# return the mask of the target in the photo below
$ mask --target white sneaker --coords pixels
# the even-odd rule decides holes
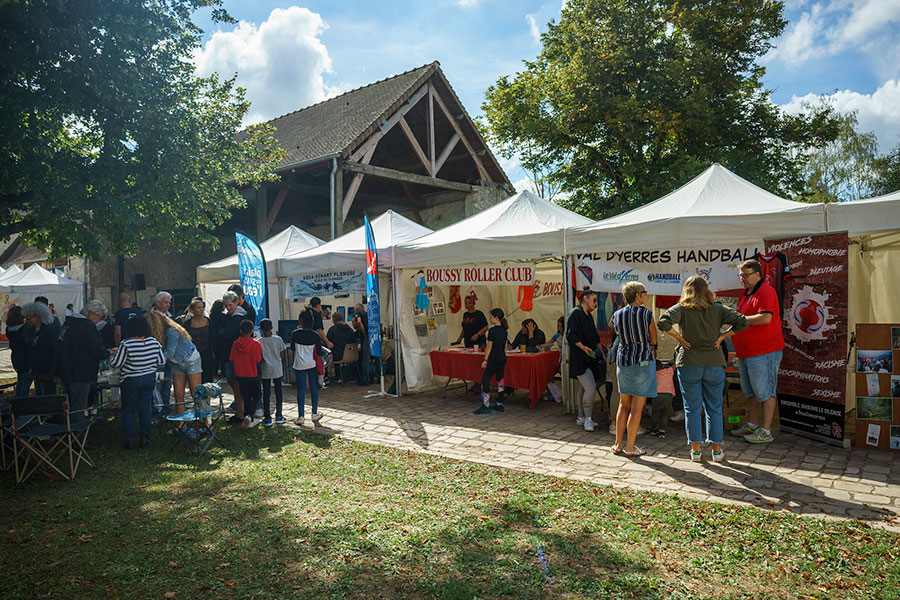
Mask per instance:
[[[712,460],[715,462],[723,462],[724,458],[724,451],[713,451],[712,454]]]
[[[248,428],[252,428],[258,425],[262,422],[262,418],[260,417],[253,417],[249,422]]]
[[[314,423],[318,422],[322,419],[323,415],[323,413],[314,413],[311,417],[312,422],[314,422]]]
[[[250,426],[251,421],[251,417],[249,416],[245,416],[241,424],[242,429],[248,429],[251,425]]]
[[[683,411],[677,411],[671,416],[669,420],[672,422],[682,422],[685,420],[685,416]]]
[[[589,432],[593,432],[594,431],[597,424],[595,421],[591,420],[585,420],[584,425],[584,430]]]
[[[615,435],[616,433],[616,426],[615,422],[614,422],[609,425],[608,433],[611,435]]]
[[[262,419],[264,415],[264,413],[263,409],[257,409],[255,412],[254,416],[257,418]]]
[[[305,421],[304,417],[298,417],[292,422],[296,425],[300,426],[304,426],[305,425]]]
[[[691,451],[691,461],[694,462],[701,462],[702,456],[702,455],[701,451],[696,451],[698,452]]]
[[[576,421],[576,425],[584,425],[585,421],[585,417],[577,417]]]

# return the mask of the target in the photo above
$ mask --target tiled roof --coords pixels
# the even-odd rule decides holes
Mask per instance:
[[[275,136],[288,153],[280,163],[278,169],[286,169],[300,164],[336,154],[346,154],[373,132],[423,84],[440,66],[435,62],[345,93],[336,97],[274,119],[268,122],[276,128]]]

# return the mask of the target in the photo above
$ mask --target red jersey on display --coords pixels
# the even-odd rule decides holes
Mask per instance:
[[[739,296],[737,311],[745,316],[751,316],[763,312],[772,313],[772,319],[768,324],[751,326],[737,334],[732,338],[738,358],[748,358],[782,350],[785,346],[782,330],[781,314],[775,289],[764,280],[761,280],[754,290],[747,291]]]
[[[787,278],[791,277],[790,266],[786,257],[783,253],[766,254],[757,253],[755,258],[760,263],[762,279],[774,288],[779,306],[779,315],[783,312],[784,304],[784,292],[785,288],[784,283]]]

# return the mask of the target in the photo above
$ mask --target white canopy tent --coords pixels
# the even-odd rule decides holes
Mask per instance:
[[[398,267],[422,267],[561,256],[565,254],[564,228],[590,225],[593,221],[539,197],[530,191],[523,191],[469,218],[397,247],[395,260]]]
[[[520,287],[492,285],[463,286],[457,292],[475,291],[479,309],[486,313],[493,307],[502,307],[510,318],[510,339],[519,331],[516,323],[525,318],[533,318],[549,339],[556,331],[556,319],[565,313],[565,274],[560,257],[566,255],[564,233],[565,227],[584,226],[592,221],[527,191],[523,191],[462,221],[397,247],[394,265],[407,269],[398,275],[398,303],[403,362],[408,388],[417,392],[435,385],[430,359],[430,351],[445,346],[459,333],[463,313],[447,310],[452,292],[449,286],[432,286],[431,299],[441,307],[439,311],[417,312],[414,308],[417,269],[424,267],[496,263],[506,261],[528,261],[537,263],[534,278],[534,299],[524,305],[519,299]]]
[[[283,256],[300,252],[322,245],[324,241],[292,225],[260,244],[266,261],[269,301],[270,318],[276,321],[282,317],[282,309],[283,293],[279,286],[278,260]],[[236,254],[202,266],[197,267],[197,280],[199,284],[201,296],[205,298],[210,305],[214,299],[220,299],[229,285],[239,282],[238,256]]]
[[[586,226],[572,228],[566,231],[566,243],[569,254],[596,252],[600,248],[627,249],[713,247],[731,247],[758,244],[765,238],[804,233],[826,232],[825,205],[787,201],[741,178],[718,164],[714,164],[699,176],[667,195],[642,207]]]
[[[268,278],[270,282],[278,282],[278,259],[286,256],[293,255],[324,244],[324,241],[292,225],[287,229],[260,243],[266,262]],[[238,256],[237,254],[202,266],[197,267],[197,283],[219,283],[224,282],[233,283],[239,281]]]
[[[286,255],[278,260],[279,273],[283,276],[320,271],[357,268],[364,270],[366,249],[365,236],[365,228],[361,226],[353,231],[315,248]],[[416,239],[433,231],[391,210],[370,221],[379,255],[379,267],[393,267],[392,251],[394,246]]]
[[[825,206],[829,231],[840,231],[847,230],[850,236],[900,230],[900,190],[890,194],[857,201],[830,203]]]
[[[3,317],[10,306],[17,304],[21,305],[33,301],[36,296],[46,296],[50,304],[54,304],[58,314],[65,315],[65,308],[69,303],[73,304],[76,310],[80,310],[84,303],[83,283],[62,277],[43,268],[35,263],[23,271],[11,274],[12,268],[0,279],[0,292],[3,296],[5,301],[2,309]]]
[[[11,279],[22,272],[22,269],[16,265],[12,265],[4,271],[0,277],[0,285],[2,285],[5,280]]]

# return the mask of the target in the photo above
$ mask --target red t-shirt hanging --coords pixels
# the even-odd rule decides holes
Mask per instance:
[[[781,350],[785,347],[782,331],[781,313],[775,289],[765,281],[761,280],[754,290],[746,291],[739,296],[737,311],[747,317],[763,312],[772,313],[772,319],[768,324],[764,325],[751,326],[737,334],[732,338],[738,358],[749,358]]]
[[[757,253],[756,258],[760,264],[762,279],[774,288],[779,306],[779,315],[783,312],[784,304],[784,284],[786,279],[791,277],[790,266],[786,256],[782,253],[778,252],[773,254],[765,254]]]

